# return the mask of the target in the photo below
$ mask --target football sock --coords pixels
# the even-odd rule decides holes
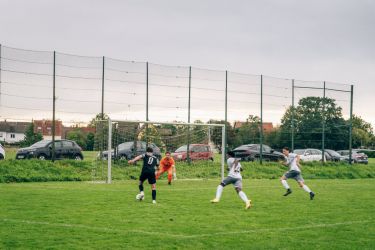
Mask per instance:
[[[290,188],[286,180],[281,180],[282,185],[287,189],[291,189]]]
[[[152,199],[155,200],[156,200],[156,190],[152,190]]]
[[[222,193],[224,187],[221,185],[220,184],[217,188],[216,197],[216,199],[220,200]]]
[[[143,193],[144,187],[143,189],[143,184],[140,184],[139,187],[140,192]]]
[[[248,200],[248,199],[246,195],[243,191],[240,191],[238,194],[242,200],[246,203]]]
[[[306,192],[311,193],[311,191],[307,185],[303,185],[303,187],[302,187]]]

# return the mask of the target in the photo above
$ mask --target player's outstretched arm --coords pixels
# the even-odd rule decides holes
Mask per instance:
[[[143,155],[140,155],[128,161],[128,164],[132,164],[139,160],[143,158]]]
[[[300,156],[298,154],[297,157],[296,163],[299,168],[301,168],[300,160]]]

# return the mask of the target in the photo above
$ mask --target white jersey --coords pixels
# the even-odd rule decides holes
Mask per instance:
[[[286,161],[289,167],[289,171],[293,170],[296,171],[301,172],[301,171],[297,164],[297,157],[298,155],[294,153],[289,153],[289,155],[287,157],[287,161]]]
[[[242,177],[240,173],[241,169],[241,165],[238,161],[237,165],[235,165],[235,158],[228,158],[227,163],[228,164],[229,172],[228,176],[230,177],[242,179]]]

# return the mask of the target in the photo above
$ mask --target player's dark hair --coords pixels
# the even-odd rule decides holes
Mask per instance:
[[[165,154],[171,154],[168,150]]]
[[[153,148],[151,147],[147,147],[146,152],[151,153],[153,152]]]
[[[283,150],[285,150],[289,152],[290,152],[290,151],[289,147],[283,147]]]
[[[232,151],[228,151],[228,153],[227,154],[231,157],[235,157],[235,153]]]

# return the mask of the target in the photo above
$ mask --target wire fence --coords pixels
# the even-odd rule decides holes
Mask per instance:
[[[247,122],[259,122],[259,132],[248,138],[248,143],[272,143],[271,137],[274,129],[283,127],[278,136],[283,145],[294,147],[312,147],[324,149],[325,145],[351,148],[351,128],[353,85],[329,82],[293,80],[261,75],[244,74],[226,71],[209,70],[192,67],[168,66],[145,62],[128,61],[104,57],[96,57],[73,55],[58,52],[25,50],[0,45],[0,119],[17,121],[46,120],[60,120],[64,124],[87,124],[99,114],[106,114],[113,119],[126,120],[141,120],[191,122],[199,121],[204,122],[215,121],[230,122],[235,129],[239,129]],[[298,113],[303,111],[298,108],[307,97],[315,97],[322,101],[320,106],[310,112],[320,117],[331,106],[323,100],[332,99],[336,106],[340,108],[341,115],[347,123],[326,124],[333,117],[321,117],[319,122],[309,128],[300,128],[298,122]],[[288,113],[292,117],[289,125],[287,125]],[[346,129],[338,129],[344,125]]]

